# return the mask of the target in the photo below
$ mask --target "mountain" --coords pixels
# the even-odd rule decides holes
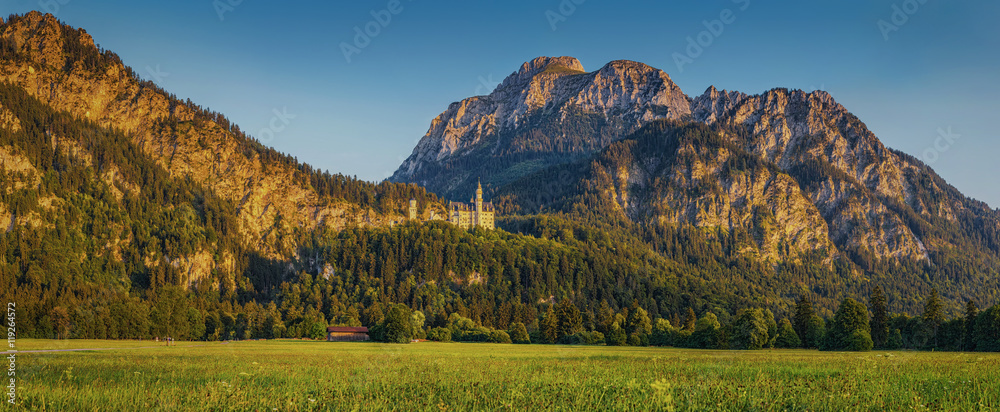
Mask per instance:
[[[443,327],[452,313],[467,317],[484,326],[505,327],[513,320],[536,325],[538,309],[554,299],[574,299],[590,314],[601,304],[617,310],[639,301],[655,316],[669,316],[689,307],[715,311],[723,317],[769,292],[754,286],[743,274],[724,272],[742,287],[738,291],[707,280],[721,272],[691,267],[655,253],[647,244],[620,237],[620,233],[550,217],[528,218],[514,223],[526,234],[479,230],[465,231],[444,222],[402,223],[410,199],[418,200],[420,216],[443,215],[446,205],[418,185],[385,182],[374,184],[319,171],[260,144],[221,115],[179,98],[142,79],[114,53],[98,48],[86,31],[65,25],[50,15],[34,12],[0,21],[0,225],[0,298],[18,304],[19,337],[142,338],[167,335],[188,339],[210,339],[312,336],[326,324],[376,324],[392,304],[405,303],[428,314],[428,324]]]
[[[432,121],[430,129],[389,181],[417,183],[447,198],[462,199],[481,177],[488,186],[496,187],[543,167],[588,155],[655,119],[680,119],[690,115],[690,101],[664,72],[640,63],[625,61],[613,61],[594,73],[586,73],[577,59],[568,57],[540,57],[524,64],[519,71],[510,75],[490,95],[473,97],[451,105],[447,110]]]
[[[844,296],[864,298],[875,284],[884,286],[891,310],[916,314],[932,288],[938,288],[951,314],[968,298],[985,306],[998,300],[996,212],[963,196],[916,160],[883,147],[858,120],[824,94],[774,90],[758,97],[713,90],[691,100],[663,72],[635,62],[616,61],[587,74],[574,58],[541,58],[526,64],[492,93],[454,105],[434,122],[429,133],[392,182],[371,183],[316,170],[251,138],[220,114],[183,100],[140,78],[113,53],[99,48],[85,31],[64,25],[52,16],[34,12],[0,21],[0,226],[0,299],[18,303],[19,337],[138,338],[169,336],[192,339],[297,337],[321,335],[325,324],[376,325],[393,305],[401,303],[426,314],[427,326],[444,327],[455,313],[486,327],[505,328],[516,320],[534,331],[550,303],[569,301],[578,306],[589,330],[607,328],[617,312],[645,310],[651,318],[678,319],[690,309],[727,321],[743,307],[765,307],[785,314],[798,296],[808,296],[826,317]],[[424,219],[445,213],[446,203],[421,183],[446,196],[467,196],[480,175],[500,211],[500,230],[466,229]],[[421,222],[405,219],[409,199],[417,199]]]
[[[488,96],[473,97],[454,104],[431,123],[432,127],[390,180],[418,183],[446,197],[465,195],[471,181],[481,177],[505,214],[527,215],[557,212],[593,224],[621,217],[635,235],[648,225],[692,226],[752,240],[739,248],[744,256],[771,263],[816,261],[827,268],[846,261],[859,276],[881,275],[907,279],[926,288],[939,287],[957,302],[982,293],[979,289],[995,283],[1000,262],[1000,214],[983,203],[966,197],[914,157],[885,147],[860,120],[826,93],[774,89],[757,96],[711,88],[694,99],[683,94],[664,72],[640,63],[617,61],[588,74],[575,58],[541,58],[526,63]]]
[[[59,170],[62,165],[45,164],[50,156],[63,156],[96,174],[118,202],[133,197],[147,197],[150,183],[137,173],[128,175],[126,161],[142,161],[166,173],[163,179],[197,186],[226,205],[234,243],[269,260],[295,258],[298,238],[315,231],[384,226],[403,218],[406,202],[412,197],[419,198],[424,208],[443,207],[420,187],[390,184],[374,185],[319,171],[261,145],[222,116],[176,97],[140,78],[112,52],[100,50],[86,31],[65,26],[52,16],[34,12],[21,16],[12,16],[0,26],[0,83],[9,84],[7,96],[25,102],[21,90],[41,104],[27,112],[12,113],[11,101],[0,103],[0,116],[9,132],[42,133],[41,147],[14,144],[3,148],[4,164],[27,174],[26,181],[43,181],[48,170]],[[218,250],[218,245],[201,244],[181,254],[166,254],[161,257],[194,281],[221,270],[233,279],[232,250]],[[8,206],[0,209],[0,224],[7,228],[39,222],[39,213],[12,213]],[[49,211],[60,214],[60,206],[73,203],[70,199],[39,192]],[[124,139],[113,147],[102,148],[92,134],[113,135]],[[72,128],[59,133],[50,123],[53,116],[76,123]],[[123,233],[111,240],[111,245],[128,244],[134,234]],[[120,159],[97,150],[124,151],[131,159]],[[27,121],[38,121],[34,128],[23,125]],[[121,253],[112,245],[112,253]]]

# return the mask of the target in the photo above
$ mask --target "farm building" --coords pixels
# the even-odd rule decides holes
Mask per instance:
[[[328,341],[365,341],[369,340],[368,332],[368,328],[364,327],[346,327],[332,326],[327,328],[328,335],[327,336]]]

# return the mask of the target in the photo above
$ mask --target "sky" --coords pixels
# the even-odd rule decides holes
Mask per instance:
[[[141,75],[180,97],[224,114],[261,141],[320,169],[377,182],[389,176],[410,153],[433,121],[451,102],[488,92],[525,62],[539,56],[574,56],[591,72],[618,58],[639,61],[666,71],[685,93],[695,97],[711,86],[754,94],[778,87],[826,91],[857,116],[888,146],[921,158],[966,195],[999,208],[1000,140],[994,120],[1000,107],[1000,27],[1000,1],[860,0],[827,1],[698,0],[648,1],[570,0],[493,1],[489,0],[365,0],[345,1],[177,0],[166,2],[111,0],[0,0],[0,14],[49,11],[68,24],[86,29],[101,47],[115,52]]]

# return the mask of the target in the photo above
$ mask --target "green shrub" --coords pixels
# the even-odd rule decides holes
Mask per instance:
[[[509,334],[511,339],[513,343],[518,344],[526,344],[531,343],[531,339],[524,324],[520,322],[515,322],[510,325],[510,329]]]
[[[430,331],[427,334],[427,339],[432,341],[443,342],[452,342],[452,334],[450,329],[441,327],[430,329]]]
[[[870,351],[873,347],[873,341],[868,331],[857,329],[848,338],[846,349],[850,351]]]
[[[625,332],[621,327],[618,322],[614,322],[611,327],[607,336],[606,341],[607,345],[612,346],[620,346],[625,345],[627,340],[627,336]]]
[[[797,348],[801,345],[801,341],[791,323],[788,319],[783,319],[779,326],[778,335],[775,341],[775,347],[780,348]]]
[[[501,343],[508,344],[512,343],[511,339],[507,332],[500,330],[493,330],[489,332],[487,341],[493,343]]]

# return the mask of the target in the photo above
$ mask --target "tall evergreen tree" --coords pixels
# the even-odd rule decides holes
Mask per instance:
[[[995,352],[1000,351],[1000,305],[995,305],[987,309],[977,315],[976,328],[976,351],[988,351]]]
[[[559,337],[559,325],[557,317],[552,305],[550,303],[541,321],[540,330],[545,343],[556,343]]]
[[[943,321],[943,305],[937,290],[934,287],[924,306],[924,311],[922,317],[924,324],[930,334],[928,344],[932,343],[934,347],[938,347],[938,333],[940,326]]]
[[[793,325],[797,334],[800,338],[803,347],[807,348],[816,346],[818,342],[816,342],[812,339],[811,326],[814,313],[811,303],[806,296],[800,296],[796,303],[796,310]]]
[[[889,332],[888,315],[886,298],[880,286],[876,286],[873,291],[870,301],[872,315],[871,324],[871,335],[875,348],[881,349],[886,348]]]
[[[611,326],[615,319],[615,313],[606,300],[602,300],[596,313],[594,322],[596,330],[607,335],[610,331]]]
[[[697,318],[693,309],[694,308],[688,307],[684,322],[683,330],[689,331],[693,332],[696,327]]]
[[[648,336],[652,331],[652,323],[647,311],[638,306],[637,302],[632,305],[627,321],[626,332],[630,335],[635,334],[643,336]]]
[[[558,339],[563,339],[583,330],[581,313],[574,303],[569,299],[563,299],[558,305],[556,313],[557,323],[557,331]]]
[[[966,306],[965,329],[965,334],[963,342],[963,349],[967,351],[972,351],[976,350],[976,325],[978,313],[978,306],[971,300],[969,300]]]

